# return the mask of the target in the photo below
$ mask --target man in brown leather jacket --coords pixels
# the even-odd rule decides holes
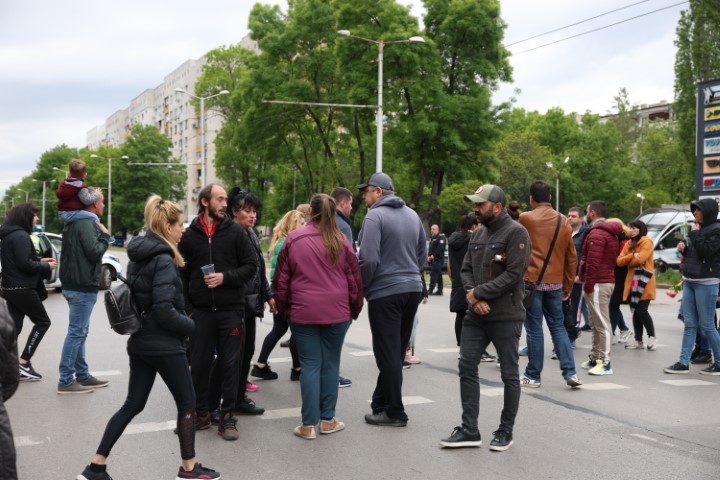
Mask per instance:
[[[577,256],[572,237],[572,229],[566,217],[552,209],[550,187],[543,181],[535,181],[530,188],[530,205],[533,210],[521,214],[519,222],[528,230],[532,245],[532,252],[529,267],[524,277],[526,281],[538,283],[532,306],[527,310],[525,320],[528,348],[528,364],[520,381],[522,386],[534,388],[540,387],[544,356],[544,341],[542,320],[544,315],[551,334],[555,352],[559,359],[563,377],[569,386],[576,387],[582,384],[576,374],[574,357],[570,340],[564,325],[564,315],[562,302],[571,296],[577,267]],[[546,269],[541,272],[549,252],[550,254]],[[559,221],[559,226],[556,241],[552,244]]]

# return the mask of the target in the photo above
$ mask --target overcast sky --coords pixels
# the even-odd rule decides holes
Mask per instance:
[[[127,107],[135,96],[162,83],[163,77],[189,58],[198,58],[215,47],[238,43],[247,32],[247,20],[252,0],[175,0],[169,3],[131,0],[116,3],[93,0],[62,2],[45,0],[0,1],[0,192],[30,173],[43,152],[63,143],[73,147],[84,147],[87,132],[116,111]],[[502,15],[508,26],[505,37],[507,45],[615,10],[622,10],[534,39],[511,46],[514,84],[501,86],[495,101],[507,100],[519,88],[517,106],[542,112],[557,106],[567,111],[606,113],[612,109],[613,99],[621,87],[626,87],[633,103],[646,104],[673,100],[674,37],[681,9],[687,9],[687,3],[672,7],[681,0],[605,0],[598,2],[571,0],[501,0]],[[666,7],[671,8],[552,45],[527,50]],[[421,0],[399,0],[400,4],[413,5],[413,13],[420,18],[423,12]],[[266,0],[260,3],[277,4],[286,9],[286,0]]]

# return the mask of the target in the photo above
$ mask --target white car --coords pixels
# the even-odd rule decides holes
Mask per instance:
[[[39,238],[42,257],[50,257],[55,258],[58,262],[58,269],[52,271],[50,280],[45,280],[46,288],[62,288],[59,276],[60,254],[62,247],[62,235],[46,232],[35,232],[32,234]],[[104,290],[109,289],[113,281],[117,279],[117,275],[122,273],[122,265],[117,257],[108,253],[104,253],[102,260],[102,264],[100,276],[100,289]]]

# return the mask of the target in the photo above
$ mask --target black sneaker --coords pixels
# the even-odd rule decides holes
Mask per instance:
[[[237,419],[231,415],[233,414],[227,413],[221,420],[218,426],[218,433],[224,440],[231,441],[236,441],[239,437],[239,433],[236,425]]]
[[[589,326],[591,325],[584,325],[584,326],[580,328],[580,331],[588,332],[592,330],[593,329]]]
[[[209,416],[210,422],[212,424],[217,425],[219,424],[222,417],[221,413],[219,409],[217,409],[212,412],[211,412]]]
[[[703,353],[701,352],[693,358],[692,357],[691,363],[694,364],[710,364],[712,361],[712,355],[709,353]]]
[[[473,434],[469,432],[461,426],[456,426],[450,436],[441,440],[440,443],[443,447],[453,448],[470,447],[481,447],[482,443],[481,440],[481,436],[479,432]]]
[[[513,444],[513,440],[512,433],[508,432],[504,429],[500,429],[492,433],[494,437],[490,444],[489,450],[494,451],[505,451]]]
[[[290,340],[287,340],[280,343],[280,347],[285,348],[289,348],[290,342]]]
[[[76,477],[76,480],[113,480],[109,475],[106,470],[101,472],[95,472],[91,470],[91,465],[87,465],[81,474]]]
[[[290,380],[293,381],[299,381],[300,379],[301,374],[301,370],[296,370],[293,368],[291,368]]]
[[[192,471],[185,471],[181,465],[176,480],[200,479],[205,480],[209,480],[213,479],[217,480],[221,479],[220,473],[214,470],[204,467],[200,463],[196,463]]]
[[[675,374],[688,374],[689,372],[689,366],[683,364],[679,362],[677,362],[669,367],[663,369],[664,373]]]
[[[264,380],[273,380],[278,379],[278,375],[276,372],[272,371],[269,365],[265,365],[265,367],[259,367],[258,365],[254,365],[253,369],[251,370],[251,374],[253,377],[260,378]]]
[[[716,376],[720,375],[720,365],[713,363],[712,365],[704,369],[700,370],[700,374],[708,375],[712,375]]]
[[[240,401],[236,402],[235,408],[233,409],[233,413],[244,415],[261,415],[265,412],[265,408],[257,407],[253,401],[247,397],[243,397]]]
[[[36,381],[42,379],[42,375],[35,371],[30,362],[26,364],[19,364],[19,371],[21,380],[30,381]]]

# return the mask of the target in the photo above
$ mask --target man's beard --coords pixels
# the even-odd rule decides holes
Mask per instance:
[[[208,216],[214,220],[220,222],[225,218],[225,211],[223,210],[216,209],[211,206],[208,206]]]
[[[483,225],[487,227],[490,222],[495,218],[493,213],[492,210],[483,213],[477,212],[475,212],[476,216]]]

